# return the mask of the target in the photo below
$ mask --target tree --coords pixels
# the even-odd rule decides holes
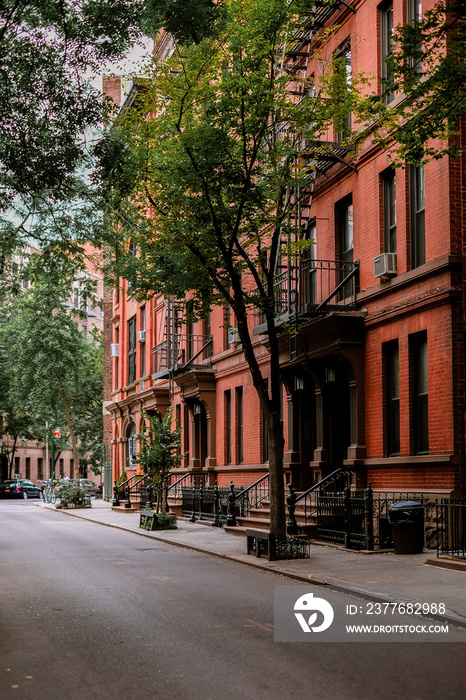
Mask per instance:
[[[111,3],[100,0],[61,1],[53,0],[5,0],[1,5],[0,54],[0,126],[2,134],[0,149],[0,204],[2,209],[10,205],[14,197],[25,194],[50,192],[55,199],[67,192],[76,167],[81,163],[86,151],[85,130],[101,123],[102,111],[97,92],[90,85],[90,71],[97,71],[106,61],[121,58],[140,34],[139,27],[145,2],[118,0]]]
[[[169,408],[162,421],[159,416],[152,416],[146,413],[142,414],[143,423],[142,432],[138,435],[140,450],[135,460],[147,475],[156,492],[156,511],[163,510],[163,492],[164,480],[172,468],[179,466],[181,459],[180,451],[181,445],[181,428],[172,431],[172,412]]]
[[[361,132],[362,139],[370,132],[373,139],[384,148],[390,147],[393,159],[399,166],[405,162],[417,165],[422,160],[437,159],[447,155],[455,157],[461,153],[461,139],[457,138],[460,129],[459,120],[466,115],[466,92],[464,88],[466,80],[466,43],[465,0],[441,0],[430,10],[395,29],[392,48],[386,59],[387,68],[382,90],[370,96],[361,106],[361,114],[369,123],[368,129]],[[398,97],[393,105],[386,96],[390,94]]]
[[[75,463],[84,476],[88,451],[94,452],[91,462],[96,467],[102,447],[102,346],[88,341],[65,305],[71,295],[72,283],[77,267],[67,260],[65,265],[47,266],[40,255],[33,255],[30,262],[30,270],[33,283],[30,288],[18,294],[2,307],[5,320],[0,330],[2,353],[3,377],[5,385],[4,401],[28,421],[30,436],[41,442],[51,438],[51,430],[67,427],[68,437],[71,441]],[[64,438],[57,446],[57,456],[67,443]]]
[[[115,250],[114,274],[129,279],[134,294],[148,294],[153,290],[180,298],[191,291],[194,313],[202,314],[206,307],[225,304],[231,309],[268,430],[271,514],[271,530],[279,539],[285,536],[283,465],[284,438],[280,419],[281,381],[287,382],[279,363],[279,335],[286,329],[280,319],[280,304],[275,285],[280,264],[297,256],[313,242],[303,240],[297,209],[308,200],[309,185],[315,174],[307,148],[335,121],[354,109],[355,86],[342,86],[342,72],[338,62],[317,91],[309,80],[301,79],[305,99],[298,102],[290,89],[290,82],[301,82],[283,68],[283,58],[294,34],[309,25],[308,8],[298,2],[285,3],[280,0],[232,1],[213,35],[196,44],[179,42],[171,59],[155,69],[137,106],[118,121],[108,136],[106,153],[110,154],[114,143],[115,161],[101,161],[97,174],[103,177],[111,244]],[[264,321],[269,355],[266,369],[259,364],[252,337],[252,320],[259,317]],[[128,253],[130,241],[141,253],[135,257]]]

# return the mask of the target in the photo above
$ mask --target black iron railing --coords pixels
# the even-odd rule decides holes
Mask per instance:
[[[350,549],[363,549],[370,550],[374,549],[373,514],[372,506],[373,500],[372,491],[369,486],[365,491],[353,492],[347,487],[341,492],[320,492],[317,497],[316,502],[317,530],[317,539],[321,541],[327,541],[341,544]]]
[[[187,488],[198,488],[201,486],[205,487],[206,478],[206,474],[193,472],[190,472],[176,478],[176,474],[169,474],[166,478],[164,486],[165,496],[165,503],[169,496],[175,505],[182,502],[183,490]]]
[[[241,517],[247,517],[251,508],[259,508],[263,502],[270,499],[269,472],[261,477],[255,482],[242,490],[236,495],[236,500],[239,511]]]
[[[147,475],[133,475],[120,484],[119,485],[115,479],[113,490],[113,497],[112,506],[120,506],[122,500],[124,499],[124,504],[125,508],[131,508],[131,496],[146,494],[145,482],[147,478]]]
[[[308,259],[303,261],[298,265],[294,264],[276,276],[274,282],[274,292],[277,315],[309,315],[321,313],[325,310],[353,310],[357,309],[356,300],[358,263],[352,262]]]
[[[212,335],[186,334],[176,333],[170,342],[167,338],[153,348],[153,374],[157,374],[175,368],[184,366],[189,363],[196,361],[201,362],[206,360],[212,355]]]
[[[341,493],[348,485],[348,480],[353,474],[353,472],[342,468],[338,468],[296,498],[295,505],[299,503],[304,511],[305,523],[316,514],[316,508],[317,498],[322,491],[337,493]]]
[[[255,482],[247,487],[235,487],[232,481],[229,487],[205,487],[205,474],[196,474],[186,475],[177,480],[167,488],[167,496],[171,497],[171,502],[182,502],[182,513],[184,517],[189,517],[193,522],[197,520],[209,520],[220,526],[227,524],[235,526],[237,517],[247,517],[251,508],[258,508],[262,503],[270,498],[269,477],[268,472]]]
[[[450,515],[450,520],[446,520],[446,515],[440,509],[448,506],[446,499],[417,492],[394,492],[373,494],[369,484],[365,490],[352,490],[347,486],[341,490],[337,490],[338,481],[334,481],[332,488],[320,489],[314,494],[307,512],[307,518],[314,516],[316,521],[316,536],[318,540],[341,544],[351,549],[393,549],[392,528],[389,521],[390,506],[401,501],[415,501],[424,506],[424,519],[425,547],[442,549],[446,542],[457,542],[456,536],[452,537],[450,533],[458,531],[454,515]],[[457,545],[459,551],[462,545]]]
[[[444,556],[448,556],[462,559],[466,559],[466,502],[437,503],[436,507],[437,537],[437,557]]]
[[[216,526],[222,527],[223,525],[230,524],[231,517],[235,518],[240,515],[239,508],[235,501],[241,490],[230,487],[203,487],[202,485],[198,487],[182,487],[182,514],[193,522],[201,520],[210,521]]]

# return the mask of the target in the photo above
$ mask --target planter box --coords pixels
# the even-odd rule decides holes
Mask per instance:
[[[167,516],[164,514],[163,522],[159,522],[156,512],[150,511],[141,511],[140,516],[140,521],[139,528],[151,531],[159,529],[167,530],[168,529],[176,529],[176,516],[173,514],[169,514],[169,519],[167,522]]]
[[[309,557],[309,543],[306,537],[289,537],[285,540],[276,540],[274,536],[268,531],[246,529],[247,550],[247,554],[254,555],[258,558],[264,558],[270,561],[288,559],[304,558]]]

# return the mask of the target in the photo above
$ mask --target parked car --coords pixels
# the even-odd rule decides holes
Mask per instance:
[[[88,495],[93,496],[101,496],[101,491],[100,486],[88,479],[84,478],[79,480],[80,485],[84,487],[87,491]]]
[[[68,483],[77,483],[84,488],[89,496],[94,496],[101,495],[101,490],[99,486],[90,480],[85,478],[76,480],[76,479],[71,480],[67,479],[61,479],[58,483],[58,489],[62,485]]]
[[[6,480],[2,485],[0,489],[0,496],[7,498],[21,498],[25,499],[32,498],[42,498],[42,489],[39,487],[34,485],[32,481],[24,479],[18,480]]]

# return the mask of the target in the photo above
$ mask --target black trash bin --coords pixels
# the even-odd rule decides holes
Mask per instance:
[[[395,554],[415,554],[423,552],[424,544],[424,508],[420,503],[413,501],[401,501],[393,504],[389,509],[388,514],[389,522],[392,527],[392,532]]]

